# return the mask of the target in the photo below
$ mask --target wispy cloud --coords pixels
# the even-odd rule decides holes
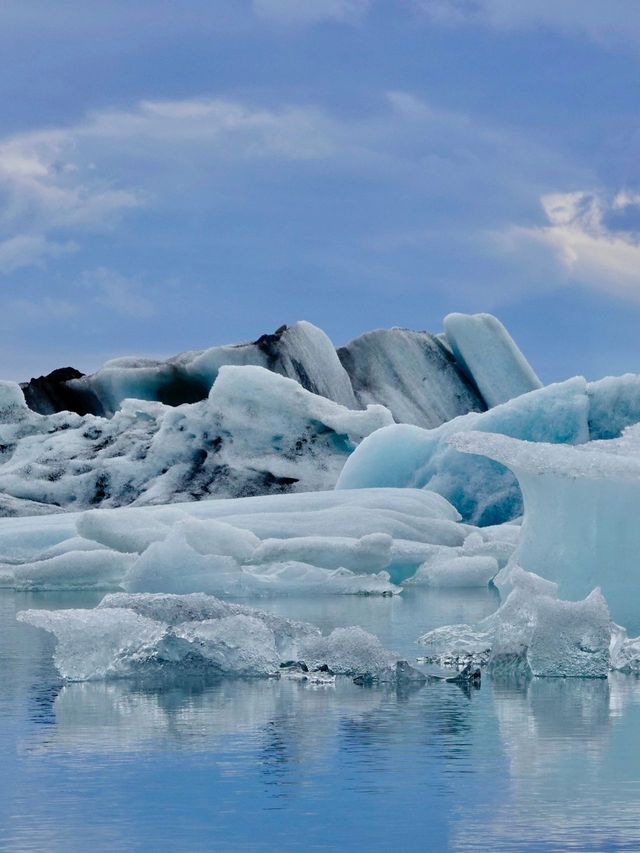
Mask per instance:
[[[620,0],[610,3],[597,0],[498,0],[415,0],[415,6],[433,22],[449,25],[481,25],[505,31],[532,29],[546,29],[566,35],[586,37],[598,43],[637,43],[640,39],[640,21],[636,0]]]
[[[9,274],[21,268],[33,266],[44,266],[49,259],[58,257],[77,251],[77,245],[72,242],[54,242],[39,234],[20,234],[0,242],[0,274]]]
[[[503,246],[515,252],[535,246],[551,251],[564,279],[579,282],[601,291],[640,301],[640,229],[620,226],[616,219],[618,215],[640,206],[640,194],[624,190],[612,197],[594,192],[581,191],[577,192],[549,194],[542,197],[541,202],[548,224],[540,227],[512,227],[499,236]]]
[[[156,307],[153,301],[142,293],[143,287],[139,282],[128,279],[116,271],[102,267],[91,271],[87,271],[81,276],[79,284],[81,288],[87,292],[88,300],[101,308],[127,318],[140,319],[148,319],[156,313]]]

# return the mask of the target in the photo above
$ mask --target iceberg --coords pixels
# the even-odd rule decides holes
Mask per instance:
[[[0,491],[16,502],[24,502],[25,515],[47,507],[71,509],[198,500],[211,495],[234,496],[333,488],[345,459],[365,435],[394,421],[390,413],[380,405],[355,411],[305,390],[299,383],[260,367],[222,367],[208,397],[201,402],[173,407],[157,402],[126,400],[111,419],[65,412],[42,416],[29,410],[16,383],[4,383],[0,389],[0,419],[3,440],[0,455]],[[20,509],[12,506],[11,515]]]
[[[541,388],[542,384],[518,347],[501,322],[489,314],[467,315],[453,312],[444,318],[444,327],[447,340],[458,363],[478,389],[488,407],[504,403],[522,394]]]
[[[621,438],[594,441],[575,447],[523,441],[502,435],[471,432],[452,436],[449,441],[459,451],[476,455],[483,454],[509,467],[517,477],[524,497],[525,512],[522,530],[513,559],[525,568],[558,583],[561,593],[569,598],[582,597],[596,585],[600,585],[616,620],[625,625],[637,625],[636,597],[640,592],[640,573],[638,562],[640,551],[640,531],[631,516],[640,496],[640,424],[626,429]],[[509,580],[503,576],[498,582]]]
[[[437,559],[442,562],[437,585],[484,585],[510,559],[518,525],[481,529],[462,523],[456,509],[437,493],[408,489],[364,489],[291,494],[112,509],[101,509],[34,518],[0,519],[0,587],[24,589],[124,589],[132,592],[201,593],[238,596],[306,593],[384,595],[398,594],[400,583],[426,580],[422,568]],[[465,560],[468,564],[466,576],[457,571]],[[451,577],[444,576],[450,566]]]
[[[373,403],[380,403],[389,409],[397,422],[432,428],[470,411],[483,411],[486,407],[484,401],[459,367],[445,343],[434,335],[397,328],[372,331],[361,336],[337,350],[339,359],[349,375],[357,399],[362,408]]]

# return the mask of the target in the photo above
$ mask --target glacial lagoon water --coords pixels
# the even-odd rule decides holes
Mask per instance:
[[[15,612],[30,607],[93,607],[101,593],[18,593],[0,592],[0,851],[64,853],[158,852],[266,853],[272,851],[565,851],[640,851],[640,679],[616,675],[606,680],[535,679],[528,682],[497,682],[485,677],[479,690],[440,683],[409,691],[358,687],[345,679],[334,686],[314,687],[287,681],[222,681],[145,684],[129,682],[62,684],[52,663],[53,637],[15,619]],[[280,614],[314,622],[324,629],[358,623],[412,660],[421,653],[415,637],[440,624],[474,622],[493,611],[499,602],[491,590],[440,592],[415,589],[395,598],[323,597],[264,599],[247,602]]]

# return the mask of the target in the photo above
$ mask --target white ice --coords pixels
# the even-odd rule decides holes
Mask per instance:
[[[461,523],[457,512],[442,496],[423,490],[399,489],[332,491],[195,502],[153,507],[126,507],[35,518],[0,519],[0,586],[35,589],[89,588],[178,593],[201,592],[234,595],[293,594],[299,592],[335,594],[398,594],[398,584],[412,577],[419,568],[435,558],[451,564],[451,578],[439,573],[438,585],[485,584],[508,560],[514,548],[513,533],[517,525],[480,529]],[[468,559],[472,570],[463,575],[458,569]]]

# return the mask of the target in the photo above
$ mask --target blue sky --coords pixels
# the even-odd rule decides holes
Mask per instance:
[[[87,371],[116,354],[168,355],[183,350],[254,338],[285,323],[304,318],[323,327],[338,345],[370,328],[399,325],[438,331],[448,311],[491,311],[506,323],[544,380],[640,370],[640,115],[638,104],[640,17],[636,0],[359,0],[115,0],[102,4],[77,0],[4,0],[0,14],[0,214],[0,375],[20,380],[68,363]]]

